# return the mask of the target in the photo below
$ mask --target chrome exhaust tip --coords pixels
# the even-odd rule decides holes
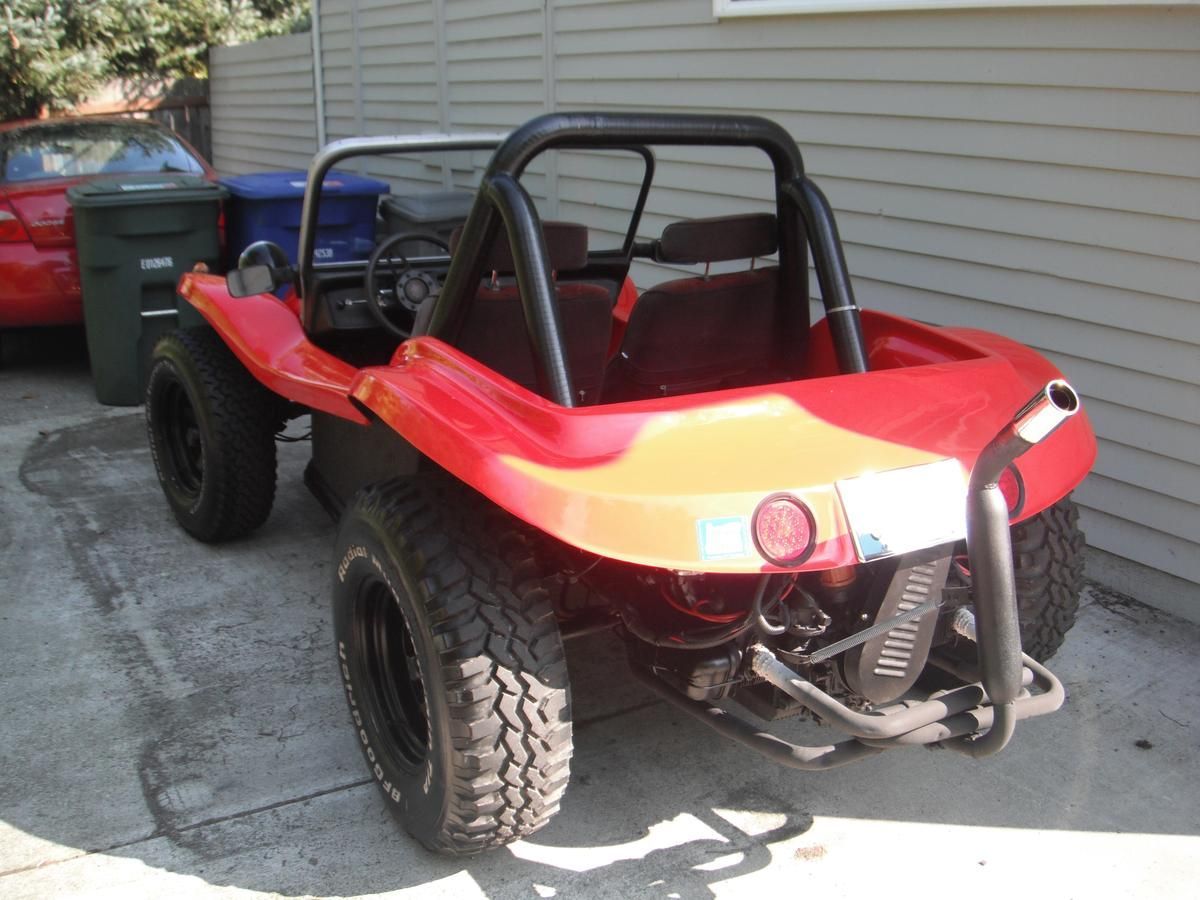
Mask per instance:
[[[1082,406],[1079,396],[1069,383],[1061,379],[1056,379],[1047,383],[1015,416],[1012,422],[1012,428],[1019,437],[1030,445],[1036,444],[1047,437],[1068,418],[1077,413]]]

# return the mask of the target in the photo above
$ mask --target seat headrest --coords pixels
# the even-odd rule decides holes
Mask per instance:
[[[753,258],[770,255],[778,249],[776,216],[762,213],[700,219],[672,223],[665,228],[657,245],[656,259],[661,262],[691,264]]]
[[[578,271],[586,267],[588,262],[588,232],[585,226],[574,223],[554,221],[546,221],[541,224],[552,270],[560,272]],[[516,271],[506,231],[501,227],[494,242],[485,257],[485,271],[493,271],[503,274],[510,274]],[[458,225],[450,236],[449,245],[452,255],[457,249],[464,227]]]

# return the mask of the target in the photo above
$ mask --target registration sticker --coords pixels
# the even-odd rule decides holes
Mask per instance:
[[[957,541],[966,536],[965,514],[967,483],[965,471],[956,460],[947,459],[935,463],[869,474],[836,482],[836,487],[844,509],[858,557],[863,562]]]
[[[712,560],[744,557],[749,555],[748,520],[744,515],[697,520],[697,530],[701,559]]]

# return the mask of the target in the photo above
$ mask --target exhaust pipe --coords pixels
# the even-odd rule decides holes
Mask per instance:
[[[1082,407],[1078,395],[1066,381],[1055,379],[1042,388],[988,444],[980,454],[971,473],[967,498],[967,543],[982,684],[997,712],[997,724],[1004,723],[1007,727],[980,740],[986,754],[1003,748],[1012,732],[1007,708],[1016,700],[1021,691],[1022,657],[1007,504],[997,484],[1003,472],[1013,461],[1049,435]]]

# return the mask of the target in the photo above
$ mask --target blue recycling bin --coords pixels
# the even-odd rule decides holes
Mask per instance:
[[[307,173],[302,171],[277,171],[229,177],[219,181],[230,193],[226,209],[226,236],[231,268],[245,247],[256,241],[269,240],[283,248],[292,264],[296,262],[302,209]],[[378,198],[390,190],[385,182],[334,170],[327,175],[323,185],[314,255],[316,262],[333,262],[366,259],[375,245]]]

